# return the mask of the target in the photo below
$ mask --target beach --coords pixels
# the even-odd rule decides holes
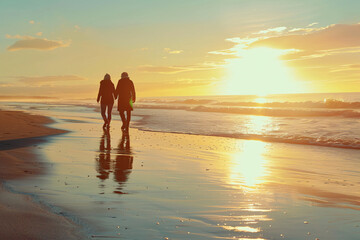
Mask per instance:
[[[0,159],[1,163],[0,174],[1,183],[0,188],[0,220],[1,224],[0,239],[79,239],[77,227],[67,219],[51,212],[42,205],[35,202],[30,196],[17,193],[6,187],[2,183],[12,179],[29,179],[33,175],[40,174],[46,170],[46,166],[38,159],[32,148],[45,141],[45,136],[63,133],[66,131],[45,127],[44,125],[52,122],[49,118],[36,115],[30,115],[22,112],[8,111],[0,111],[0,129],[1,134],[0,141]]]
[[[0,53],[0,240],[75,239],[176,240],[360,240],[360,26],[359,17],[360,1],[351,0],[337,1],[196,0],[186,1],[21,1],[0,1],[1,24]]]
[[[10,188],[39,200],[49,210],[46,214],[62,219],[63,225],[57,225],[56,230],[64,227],[84,233],[85,238],[97,239],[115,238],[126,239],[312,239],[356,239],[360,232],[359,221],[360,198],[359,185],[360,154],[358,150],[247,140],[223,137],[147,131],[131,128],[129,136],[121,134],[119,117],[115,115],[109,132],[103,131],[100,117],[97,112],[83,108],[81,115],[56,106],[56,111],[40,105],[35,112],[57,120],[50,126],[70,132],[48,137],[29,153],[35,154],[34,163],[38,160],[47,166],[36,171],[32,169],[31,177],[6,180],[6,185]],[[27,198],[20,194],[19,198]]]

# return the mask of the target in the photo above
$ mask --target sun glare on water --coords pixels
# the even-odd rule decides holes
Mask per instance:
[[[302,92],[303,90],[298,81],[296,81],[295,76],[279,57],[284,54],[283,50],[261,47],[262,48],[244,49],[240,49],[237,55],[239,58],[226,60],[228,63],[226,67],[227,73],[224,85],[223,94],[236,95],[252,95],[265,96],[269,94],[284,93],[293,93]]]

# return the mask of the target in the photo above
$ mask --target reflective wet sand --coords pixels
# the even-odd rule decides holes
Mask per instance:
[[[51,207],[53,211],[66,216],[83,226],[92,239],[116,238],[129,239],[290,239],[356,239],[360,234],[360,171],[360,152],[356,150],[272,143],[224,138],[180,134],[147,132],[131,129],[129,136],[122,135],[119,122],[114,121],[109,132],[103,131],[99,120],[87,116],[75,117],[70,114],[57,120],[60,122],[53,126],[73,131],[67,134],[51,137],[49,141],[36,150],[51,166],[47,174],[37,177],[32,181],[12,181],[12,185],[21,191],[33,193]]]

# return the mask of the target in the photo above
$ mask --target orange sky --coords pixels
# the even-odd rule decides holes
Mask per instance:
[[[180,96],[242,94],[252,94],[263,95],[275,93],[320,92],[349,92],[360,91],[360,27],[358,13],[360,5],[357,1],[284,1],[219,1],[138,1],[134,2],[109,0],[104,2],[94,1],[38,1],[36,6],[28,1],[0,2],[0,24],[0,51],[0,96],[48,96],[64,98],[95,98],[99,82],[107,72],[116,84],[122,71],[127,71],[134,82],[139,96]]]

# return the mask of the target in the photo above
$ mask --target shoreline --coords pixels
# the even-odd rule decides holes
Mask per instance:
[[[1,166],[0,171],[0,239],[80,239],[85,237],[80,234],[79,227],[69,219],[63,216],[51,212],[47,207],[36,201],[29,195],[18,193],[10,189],[6,184],[7,180],[26,178],[44,173],[47,165],[39,161],[39,157],[34,151],[41,143],[46,142],[46,137],[68,132],[63,130],[48,127],[45,125],[54,122],[48,117],[37,115],[33,115],[19,111],[8,111],[0,110],[0,162]]]

